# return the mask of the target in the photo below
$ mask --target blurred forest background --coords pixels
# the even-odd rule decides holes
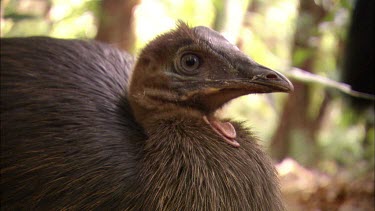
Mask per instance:
[[[174,28],[177,20],[183,20],[192,26],[203,25],[208,26],[222,33],[226,38],[259,63],[283,73],[292,80],[296,90],[291,94],[274,94],[245,96],[235,100],[220,111],[220,115],[245,122],[258,136],[275,161],[281,178],[282,188],[289,210],[374,210],[374,153],[375,149],[374,110],[374,15],[374,0],[189,0],[29,0],[1,0],[1,37],[30,36],[49,36],[61,38],[95,39],[109,43],[137,55],[145,44],[157,35]]]

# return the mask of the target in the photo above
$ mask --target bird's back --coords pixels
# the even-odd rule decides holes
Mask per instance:
[[[126,98],[130,70],[134,62],[131,56],[101,43],[72,40],[64,40],[37,37],[24,39],[20,38],[1,39],[1,199],[2,209],[27,208],[66,208],[115,207],[127,201],[127,194],[137,187],[135,177],[137,173],[136,162],[140,147],[145,137],[141,127],[135,122]]]

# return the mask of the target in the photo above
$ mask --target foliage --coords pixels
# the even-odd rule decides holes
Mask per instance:
[[[83,1],[71,0],[51,0],[47,1],[19,0],[12,0],[3,2],[4,10],[3,18],[1,21],[1,35],[5,37],[22,36],[37,36],[46,35],[61,38],[91,38],[95,35],[96,31],[94,12],[98,10],[98,1],[87,0]]]

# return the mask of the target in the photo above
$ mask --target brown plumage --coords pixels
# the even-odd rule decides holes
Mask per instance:
[[[106,45],[93,42],[44,38],[25,38],[5,39],[1,41],[1,192],[2,209],[82,209],[149,210],[252,210],[256,211],[283,210],[275,170],[270,160],[257,144],[253,135],[239,124],[220,120],[214,114],[216,110],[230,100],[244,94],[280,91],[286,92],[292,89],[290,82],[283,76],[254,62],[230,44],[219,34],[205,27],[190,28],[181,22],[177,29],[155,39],[143,50],[135,64],[130,56]],[[133,68],[131,80],[129,74]]]

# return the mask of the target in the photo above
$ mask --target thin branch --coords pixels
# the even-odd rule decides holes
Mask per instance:
[[[370,100],[375,101],[375,95],[370,94],[357,91],[353,90],[350,85],[340,82],[335,81],[331,79],[320,76],[306,71],[295,67],[294,66],[291,70],[282,72],[288,77],[299,81],[306,82],[317,83],[324,86],[337,89],[351,96]]]

